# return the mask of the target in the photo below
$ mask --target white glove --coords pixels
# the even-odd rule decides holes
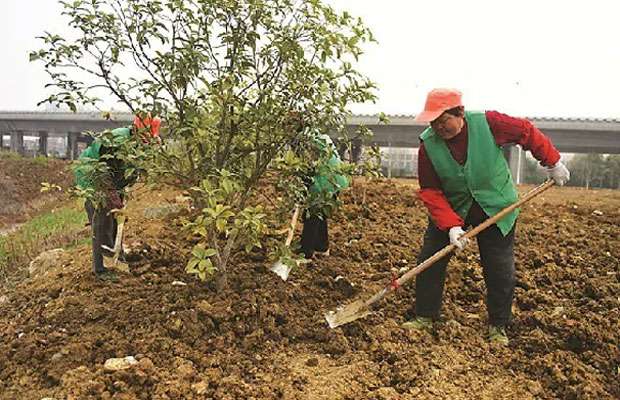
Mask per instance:
[[[551,167],[547,167],[547,177],[553,179],[557,185],[562,186],[570,179],[570,172],[562,162],[558,161],[555,165]]]
[[[469,240],[468,238],[461,238],[465,233],[465,231],[461,228],[463,227],[456,226],[451,228],[450,227],[449,233],[450,243],[454,245],[459,249],[457,250],[463,250],[467,244],[468,244]]]

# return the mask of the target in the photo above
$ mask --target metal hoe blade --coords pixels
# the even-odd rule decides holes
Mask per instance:
[[[336,311],[331,311],[323,315],[324,316],[330,328],[334,328],[351,322],[364,317],[372,313],[367,305],[367,301],[359,300],[355,302],[345,306],[337,308]]]

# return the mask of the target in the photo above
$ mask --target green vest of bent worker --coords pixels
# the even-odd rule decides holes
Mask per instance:
[[[348,178],[344,175],[336,173],[342,163],[335,146],[329,136],[325,134],[316,134],[314,140],[317,147],[323,155],[329,157],[317,166],[316,174],[313,179],[313,183],[310,188],[310,191],[318,193],[323,192],[335,194],[342,190],[346,189],[350,183]]]
[[[497,145],[486,119],[484,112],[465,111],[468,132],[467,159],[464,165],[460,165],[453,157],[444,140],[429,127],[420,136],[431,162],[441,181],[443,191],[452,207],[461,218],[465,219],[474,200],[478,203],[488,216],[493,216],[506,207],[516,202],[518,195],[506,160],[501,147]],[[504,236],[510,232],[514,225],[520,209],[516,209],[496,223]]]
[[[79,165],[74,170],[76,181],[76,185],[82,189],[93,188],[92,173],[91,168],[86,165]],[[99,160],[101,156],[101,150],[102,144],[100,140],[95,139],[79,156],[78,160],[83,160],[88,159]],[[117,128],[111,131],[115,142],[120,144],[129,139],[131,134],[131,129],[126,127],[121,128]]]

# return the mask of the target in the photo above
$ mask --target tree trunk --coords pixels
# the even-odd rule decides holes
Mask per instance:
[[[238,232],[234,232],[227,238],[226,245],[221,255],[218,255],[217,261],[217,266],[218,272],[216,280],[216,288],[218,292],[225,290],[228,286],[228,262],[230,258],[232,250],[236,242],[236,239]]]
[[[219,272],[217,277],[216,280],[216,289],[218,293],[220,293],[226,289],[227,289],[228,285],[228,279],[226,270],[224,270]]]

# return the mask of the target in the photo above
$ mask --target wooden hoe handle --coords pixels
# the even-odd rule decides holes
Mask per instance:
[[[286,247],[289,247],[291,243],[293,238],[296,225],[298,219],[299,211],[299,206],[296,206],[292,217],[287,237],[285,244]]]

